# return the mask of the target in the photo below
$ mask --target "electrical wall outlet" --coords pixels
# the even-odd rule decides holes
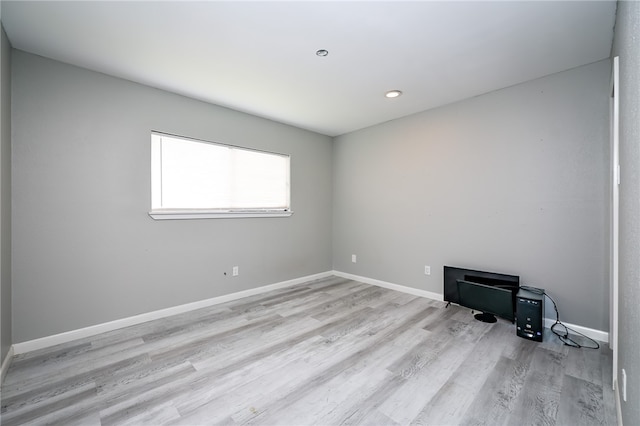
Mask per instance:
[[[431,274],[431,270],[430,266],[425,266],[424,269],[424,273],[425,275],[429,275]]]
[[[352,254],[352,255],[351,259],[352,263],[356,263],[357,262],[357,258],[355,254]]]
[[[238,276],[239,274],[239,268],[238,266],[234,266],[232,269],[232,276]]]

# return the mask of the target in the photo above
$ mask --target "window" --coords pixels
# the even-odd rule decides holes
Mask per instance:
[[[150,215],[155,219],[174,219],[283,216],[290,216],[290,157],[286,155],[253,150],[153,132],[151,136],[152,144],[152,205]]]

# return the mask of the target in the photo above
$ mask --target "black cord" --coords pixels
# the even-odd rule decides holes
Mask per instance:
[[[559,319],[559,312],[556,303],[546,291],[535,287],[525,286],[521,286],[522,289],[540,295],[546,296],[553,304],[556,315],[556,322],[549,328],[565,345],[577,348],[594,349],[599,349],[600,345],[597,341],[587,336],[564,325]],[[578,343],[570,337],[569,332],[572,332],[585,338],[594,343],[594,346],[590,345],[586,346]],[[555,329],[559,327],[563,327],[563,332]]]

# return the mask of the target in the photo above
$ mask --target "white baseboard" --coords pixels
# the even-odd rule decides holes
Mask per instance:
[[[21,354],[54,346],[60,344],[114,330],[154,320],[203,308],[278,289],[293,286],[328,277],[333,275],[331,271],[311,275],[229,294],[191,303],[181,305],[133,316],[62,333],[14,344],[12,348],[15,354]]]
[[[15,344],[10,348],[11,357],[7,356],[2,365],[2,374],[4,375],[5,362],[7,370],[13,356],[61,344],[130,326],[223,303],[281,288],[302,284],[313,280],[325,278],[333,275],[417,296],[439,301],[443,301],[443,294],[414,288],[334,270],[255,288],[182,305],[159,310],[83,328]],[[589,337],[602,342],[608,341],[608,333],[572,324],[564,323],[569,327]],[[555,321],[546,317],[545,326],[550,327]]]
[[[596,340],[600,342],[609,342],[609,333],[607,332],[569,323],[563,321],[562,324],[569,328],[582,334],[592,339]],[[550,328],[556,321],[555,319],[545,318],[545,327]]]
[[[337,276],[381,287],[406,293],[417,296],[440,301],[444,300],[442,294],[414,288],[365,277],[364,277],[333,270],[333,274]]]
[[[0,384],[3,383],[6,374],[11,364],[14,354],[14,346],[12,345],[9,349],[7,354],[3,360],[1,365],[0,372]]]
[[[378,286],[418,296],[440,301],[444,301],[443,294],[418,289],[369,278],[346,273],[334,270],[332,274],[342,277],[369,284]],[[603,342],[609,342],[609,333],[604,331],[589,328],[578,325],[562,322],[568,327],[590,338]],[[545,318],[545,327],[549,328],[555,323],[555,319]]]

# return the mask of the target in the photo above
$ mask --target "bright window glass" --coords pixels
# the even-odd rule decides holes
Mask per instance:
[[[214,213],[245,213],[249,211],[270,212],[290,212],[290,158],[286,155],[253,150],[158,133],[152,133],[152,212],[161,211],[205,210]]]

